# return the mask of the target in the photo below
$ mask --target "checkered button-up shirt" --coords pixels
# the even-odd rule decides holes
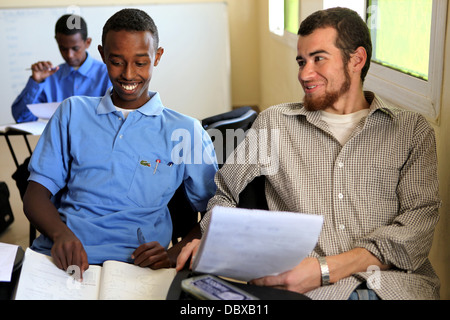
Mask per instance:
[[[421,115],[389,106],[371,92],[365,92],[370,108],[369,115],[358,124],[347,143],[343,146],[335,139],[318,112],[307,112],[300,103],[284,104],[272,107],[261,113],[246,137],[216,176],[217,194],[209,201],[209,209],[216,205],[227,206],[237,206],[240,192],[256,177],[266,175],[265,193],[270,210],[296,212],[323,215],[324,224],[316,246],[310,255],[314,257],[336,255],[358,247],[366,248],[383,263],[391,265],[391,269],[387,271],[372,269],[343,279],[332,285],[316,289],[306,294],[314,299],[347,299],[358,285],[366,281],[382,299],[438,299],[440,283],[428,259],[440,204],[438,192],[436,147],[434,131]],[[203,231],[207,226],[211,215],[209,211],[201,222]]]

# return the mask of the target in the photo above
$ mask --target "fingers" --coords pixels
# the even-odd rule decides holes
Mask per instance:
[[[190,242],[185,246],[183,248],[178,256],[177,260],[176,269],[178,271],[182,270],[189,259],[191,259],[190,262],[189,268],[192,268],[192,262],[194,257],[197,252],[198,248],[200,244],[200,240],[199,239],[195,239],[191,242]]]
[[[283,279],[279,276],[267,276],[265,277],[264,277],[250,281],[250,285],[251,284],[259,286],[265,286],[279,288],[284,288],[283,281],[282,283]]]
[[[80,241],[76,241],[74,242],[68,242],[60,244],[56,244],[53,246],[51,251],[54,262],[58,268],[67,271],[70,266],[71,270],[79,269],[79,272],[75,272],[78,276],[78,273],[81,280],[83,278],[83,274],[89,267],[87,255]],[[73,267],[76,266],[76,268]]]
[[[149,267],[153,269],[167,268],[171,266],[170,263],[169,257],[165,248],[161,246],[158,242],[150,242],[144,244],[140,246],[133,252],[132,257],[134,260],[134,264],[143,267]]]
[[[57,71],[55,70],[59,67],[53,67],[52,63],[49,61],[41,61],[36,63],[31,66],[31,70],[34,72],[44,72]]]
[[[51,75],[58,71],[59,67],[53,67],[52,63],[49,61],[41,61],[36,63],[31,66],[32,74],[32,78],[37,82],[41,82]]]

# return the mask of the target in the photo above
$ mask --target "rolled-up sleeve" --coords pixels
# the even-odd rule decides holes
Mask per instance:
[[[62,117],[61,109],[70,107],[70,103],[67,99],[57,110],[45,128],[37,144],[30,161],[29,166],[30,176],[29,180],[37,182],[44,186],[54,195],[66,185],[70,162],[67,126],[65,121]]]

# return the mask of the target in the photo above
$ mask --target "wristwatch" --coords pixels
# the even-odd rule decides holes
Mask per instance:
[[[320,265],[321,273],[321,285],[324,286],[329,285],[330,283],[330,277],[328,265],[325,257],[319,257],[317,258],[318,260]]]

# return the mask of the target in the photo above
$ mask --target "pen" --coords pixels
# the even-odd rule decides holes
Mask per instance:
[[[161,161],[158,159],[156,160],[156,164],[153,174],[155,174],[157,170],[158,166]]]
[[[140,244],[141,245],[146,243],[146,240],[142,232],[141,228],[138,228],[137,231],[137,237]]]
[[[52,67],[54,68],[48,68],[47,71],[53,71],[57,69],[57,67]],[[32,68],[27,68],[24,70],[28,71],[33,69]]]

